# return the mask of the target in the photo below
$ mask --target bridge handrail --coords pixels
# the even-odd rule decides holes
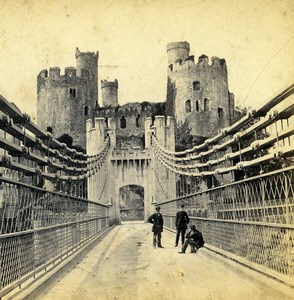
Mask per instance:
[[[281,118],[285,118],[285,113],[293,113],[294,109],[294,104],[290,104],[288,107],[284,108],[281,112],[277,113],[273,112],[269,112],[267,120],[266,118],[254,124],[245,130],[239,132],[230,139],[219,145],[217,145],[206,151],[201,152],[197,155],[178,158],[178,157],[174,156],[181,152],[172,152],[167,150],[158,143],[155,136],[152,136],[153,141],[155,142],[157,147],[163,152],[165,156],[171,160],[180,162],[196,160],[212,154],[216,151],[221,149],[232,145],[238,143],[238,140],[248,135],[253,133],[257,130],[261,130],[272,124],[277,120]]]
[[[258,179],[260,179],[274,175],[294,170],[294,165],[285,168],[276,170],[247,178],[241,179],[241,180],[228,183],[218,186],[213,187],[203,190],[186,195],[177,197],[177,198],[165,200],[159,203],[162,205],[169,203],[183,200],[187,198],[187,197],[191,197],[199,195],[204,194],[211,191],[221,190],[225,188],[234,186],[249,182]]]
[[[36,187],[38,186],[33,186],[29,184],[15,180],[3,177],[0,177],[0,183],[3,182],[9,184],[18,186],[31,189],[31,190],[35,191],[42,192],[45,194],[50,194],[60,196],[62,196],[77,200],[84,202],[93,204],[105,207],[106,208],[110,207],[109,206],[100,202],[90,200],[86,198],[76,196],[68,194],[63,193],[61,192],[48,190],[44,188]]]
[[[92,155],[88,155],[77,151],[68,147],[64,144],[53,138],[51,134],[40,129],[32,122],[27,114],[23,114],[15,107],[10,103],[0,94],[0,110],[6,114],[10,119],[2,120],[0,122],[0,128],[7,126],[11,127],[10,132],[12,135],[20,140],[25,141],[26,139],[37,146],[38,144],[44,150],[49,151],[53,155],[57,155],[64,160],[71,160],[71,162],[74,162],[71,157],[65,156],[55,151],[59,149],[63,149],[68,153],[73,156],[77,156],[83,158],[75,163],[84,163],[88,159],[92,158],[96,159],[99,154]],[[35,135],[35,138],[28,135],[24,132],[18,129],[13,123],[22,124],[23,127]],[[49,149],[44,145],[37,140],[39,139],[43,140],[48,142]]]
[[[159,150],[155,146],[154,149],[155,153],[160,160],[163,165],[171,171],[175,173],[188,176],[201,177],[209,176],[218,174],[222,173],[226,173],[233,170],[248,168],[259,163],[269,161],[278,157],[285,157],[293,155],[294,151],[292,147],[286,146],[288,147],[280,147],[276,148],[274,152],[264,155],[261,157],[247,161],[239,161],[236,165],[224,168],[219,168],[214,170],[206,171],[200,171],[199,169],[200,167],[209,166],[217,162],[208,161],[207,163],[200,165],[201,164],[195,165],[186,165],[176,164],[165,158]],[[248,150],[245,148],[243,152],[249,151],[253,150],[251,145]],[[191,169],[197,169],[198,167],[198,172],[192,172]],[[227,160],[230,160],[235,156],[233,155]]]
[[[195,220],[210,221],[222,223],[231,223],[252,225],[279,228],[294,229],[294,224],[274,223],[261,222],[257,221],[237,220],[222,219],[208,218],[199,217],[189,216],[190,221],[191,220]],[[175,214],[172,212],[165,212],[161,214],[164,216],[171,217],[175,217]],[[165,203],[160,203],[160,205],[163,205]]]

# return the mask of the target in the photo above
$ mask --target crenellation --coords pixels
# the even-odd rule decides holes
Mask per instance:
[[[212,57],[211,60],[212,64],[211,65],[218,68],[225,67],[226,67],[226,63],[225,59],[221,59],[217,57]]]
[[[58,67],[51,67],[48,73],[47,69],[42,70],[38,75],[38,81],[49,82],[53,82],[65,84],[69,81],[73,82],[74,81],[78,83],[85,83],[87,79],[88,81],[89,79],[89,71],[85,69],[81,70],[80,76],[77,75],[77,69],[74,67],[67,67],[64,69],[64,73],[62,75],[60,68]]]
[[[170,116],[167,116],[166,119],[166,126],[174,126],[174,118]]]
[[[77,72],[76,68],[72,67],[66,67],[65,70],[64,76],[67,78],[75,78],[77,74]]]
[[[77,48],[79,47],[76,47],[75,52],[75,58],[77,58],[81,56],[93,58],[97,60],[98,60],[99,56],[99,52],[97,50],[95,54],[95,52],[82,52]]]
[[[208,65],[209,64],[208,59],[208,57],[206,55],[202,54],[202,55],[198,57],[198,64]]]
[[[211,58],[211,65],[209,62],[209,58],[204,54],[198,57],[198,62],[196,63],[192,60],[187,59],[190,55],[188,45],[183,42],[167,44],[168,65],[167,88],[167,94],[166,105],[168,114],[175,117],[178,123],[182,123],[188,121],[192,134],[207,137],[217,132],[220,127],[230,125],[233,120],[234,103],[228,89],[228,79],[226,61],[215,56]],[[181,59],[186,56],[184,60]]]
[[[60,77],[60,68],[58,67],[50,67],[49,72],[49,76],[52,80],[57,79]]]
[[[194,55],[190,55],[189,57],[184,60],[186,61],[190,61],[194,62],[195,58],[195,56]]]
[[[102,80],[101,81],[101,88],[110,87],[114,87],[118,88],[118,81],[116,78],[114,81]]]
[[[38,77],[47,78],[48,76],[48,71],[49,70],[45,69],[43,70],[39,73]]]

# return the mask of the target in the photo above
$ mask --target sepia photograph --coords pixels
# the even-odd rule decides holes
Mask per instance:
[[[294,300],[294,2],[289,0],[73,0],[0,0],[0,280],[0,300],[195,300]]]

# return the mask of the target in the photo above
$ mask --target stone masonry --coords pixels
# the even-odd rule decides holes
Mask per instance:
[[[192,134],[206,137],[210,137],[217,133],[221,128],[228,126],[233,123],[234,111],[234,96],[228,91],[228,83],[227,68],[225,60],[216,57],[212,57],[210,65],[207,55],[200,55],[196,64],[194,61],[194,56],[190,54],[190,46],[188,42],[174,42],[167,45],[168,64],[167,91],[166,108],[167,114],[175,117],[178,124],[182,124],[187,119]]]

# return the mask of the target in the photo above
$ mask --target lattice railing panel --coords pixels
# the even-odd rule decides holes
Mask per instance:
[[[290,277],[294,277],[294,228],[286,225],[275,226],[261,223],[243,223],[239,221],[234,221],[206,219],[198,219],[191,216],[191,223],[195,224],[198,230],[202,232],[206,243],[210,245],[240,257],[269,269]],[[163,212],[165,225],[174,230],[175,215],[170,215]]]
[[[0,273],[0,290],[5,286],[15,281],[20,278],[24,275],[30,272],[34,269],[34,264],[31,263],[34,261],[34,250],[33,246],[34,240],[33,234],[26,234],[26,235],[14,237],[10,237],[6,239],[0,239],[0,260],[1,264]]]
[[[2,178],[0,191],[1,201],[0,219],[1,223],[0,246],[0,275],[1,279],[0,290],[0,298],[3,290],[6,286],[19,280],[25,275],[30,273],[63,255],[85,243],[96,235],[104,228],[108,226],[108,207],[104,205],[73,197],[69,195],[47,191],[43,189],[37,188],[7,179]]]

